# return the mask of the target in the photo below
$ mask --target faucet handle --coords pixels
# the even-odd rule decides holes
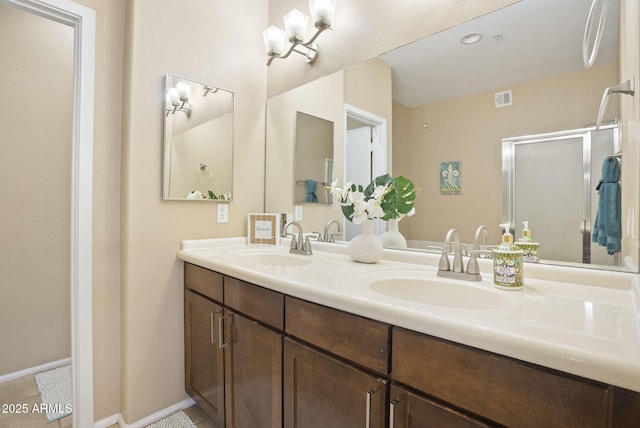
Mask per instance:
[[[303,245],[302,246],[302,250],[308,255],[312,254],[311,244],[310,241],[309,236],[307,236],[304,241]]]
[[[439,263],[438,269],[441,271],[449,271],[450,269],[450,265],[447,252],[446,247],[443,247],[441,257]]]

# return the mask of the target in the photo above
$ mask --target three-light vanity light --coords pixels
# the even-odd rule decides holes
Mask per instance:
[[[266,52],[269,57],[267,64],[269,66],[275,58],[287,58],[292,52],[296,52],[304,56],[307,63],[311,64],[315,62],[318,56],[319,48],[315,41],[322,32],[331,28],[331,24],[334,16],[336,0],[310,0],[309,5],[316,32],[308,41],[304,41],[307,32],[309,17],[303,13],[295,9],[284,16],[285,31],[276,26],[272,26],[263,32],[263,36]],[[291,44],[284,54],[287,41]]]
[[[175,86],[168,89],[166,96],[166,116],[177,113],[175,111],[181,111],[185,113],[188,118],[191,114],[191,107],[188,103],[191,89],[190,85],[185,82],[178,82]]]

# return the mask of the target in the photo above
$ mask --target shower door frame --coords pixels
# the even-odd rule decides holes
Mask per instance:
[[[583,173],[582,186],[582,222],[580,229],[582,236],[582,263],[591,264],[591,235],[592,227],[591,192],[593,184],[591,175],[592,153],[592,132],[610,129],[613,131],[613,139],[614,153],[620,152],[620,126],[616,123],[607,125],[601,126],[597,129],[593,127],[589,127],[563,131],[506,138],[502,139],[502,166],[503,188],[503,222],[509,224],[510,231],[515,235],[516,205],[515,188],[516,190],[515,152],[518,145],[559,141],[573,139],[582,139],[582,169]]]

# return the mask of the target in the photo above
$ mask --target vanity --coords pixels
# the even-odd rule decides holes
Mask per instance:
[[[636,275],[537,265],[525,266],[525,290],[504,291],[493,288],[490,261],[480,260],[482,282],[472,282],[436,277],[438,254],[386,250],[382,260],[371,265],[352,262],[341,245],[315,242],[311,256],[289,254],[287,246],[246,246],[246,237],[184,241],[177,257],[184,261],[185,308],[185,389],[218,426],[324,427],[527,426],[627,427],[640,425],[640,289]]]

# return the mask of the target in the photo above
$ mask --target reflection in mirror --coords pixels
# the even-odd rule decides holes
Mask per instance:
[[[166,105],[165,103],[164,139],[163,199],[221,200],[230,200],[232,195],[232,181],[234,97],[233,93],[214,86],[167,74],[165,83]]]
[[[474,229],[483,224],[489,227],[492,245],[500,241],[500,224],[512,219],[518,237],[522,226],[521,221],[528,220],[546,261],[584,263],[581,254],[583,239],[582,209],[576,225],[564,227],[564,232],[573,234],[571,241],[579,241],[578,256],[568,258],[562,255],[568,240],[545,243],[545,236],[554,235],[553,228],[546,230],[547,224],[557,226],[564,215],[561,206],[546,212],[547,223],[529,218],[507,218],[503,212],[503,192],[508,190],[502,183],[500,142],[506,138],[521,135],[545,134],[590,127],[595,123],[603,89],[618,82],[618,2],[609,2],[608,18],[598,60],[592,68],[584,70],[581,56],[582,40],[589,4],[582,1],[524,0],[500,10],[382,55],[381,59],[393,68],[394,128],[393,145],[394,173],[410,177],[424,192],[416,203],[416,215],[399,224],[410,245],[420,248],[440,244],[449,228],[457,228],[464,243],[474,242]],[[459,161],[462,167],[460,195],[442,195],[439,191],[439,169],[442,162]],[[582,173],[575,188],[560,180],[553,162],[558,158],[546,156],[535,171],[537,179],[557,177],[555,188],[582,197],[584,185]],[[518,201],[536,201],[539,207],[546,193],[535,183],[525,191],[514,190],[513,198]],[[619,260],[591,257],[591,265],[608,268],[618,264]],[[615,120],[619,115],[618,106],[613,102],[607,109],[605,120]],[[469,45],[460,42],[469,33],[480,33],[479,42]],[[594,161],[594,188],[600,176],[601,162]],[[405,134],[400,134],[399,119],[408,123]],[[588,222],[593,222],[595,212],[584,218]],[[594,248],[594,257],[600,249]]]
[[[595,130],[591,128],[503,139],[503,178],[505,218],[515,237],[519,239],[525,220],[531,227],[534,240],[541,243],[539,254],[542,259],[562,262],[617,266],[621,266],[620,247],[620,230],[621,220],[618,197],[605,198],[600,190],[602,186],[599,182],[603,164],[613,158],[613,162],[618,162],[616,155],[620,149],[620,134],[618,125],[614,124]],[[613,220],[605,233],[609,249],[592,240],[592,231],[596,229],[596,216]],[[552,170],[553,174],[545,173]]]
[[[590,3],[582,0],[523,0],[507,7],[379,56],[393,71],[393,117],[391,141],[392,174],[408,176],[422,192],[415,205],[416,215],[400,222],[400,230],[415,250],[441,244],[449,228],[457,228],[464,243],[473,243],[475,232],[479,225],[488,225],[491,244],[499,243],[501,234],[499,225],[506,220],[503,209],[502,158],[501,141],[508,137],[550,133],[591,127],[596,121],[603,89],[619,83],[618,38],[620,17],[617,2],[608,2],[607,22],[596,64],[586,71],[582,64],[582,40]],[[454,195],[440,194],[440,164],[459,160],[462,168],[461,193]],[[624,162],[622,211],[638,205],[637,184],[624,181],[624,174],[638,170],[638,162],[630,157]],[[608,103],[604,119],[613,122],[622,116],[618,103]],[[462,37],[475,31],[484,34],[477,44],[464,45],[459,42]],[[283,168],[272,167],[273,157],[267,156],[267,181]],[[533,220],[530,226],[536,236],[545,232]],[[600,165],[593,165],[595,184],[600,178]],[[590,267],[611,268],[592,258]],[[345,162],[340,151],[333,157],[337,165]],[[623,246],[622,259],[633,252]],[[267,139],[267,153],[275,142]],[[535,194],[513,196],[536,199]],[[509,99],[495,95],[510,92]],[[345,94],[352,90],[345,81]],[[308,98],[321,95],[305,92]],[[582,186],[571,191],[581,194]],[[581,237],[579,225],[574,228]]]
[[[296,116],[296,127],[294,172],[294,203],[310,203],[329,204],[333,202],[330,192],[324,188],[333,182],[333,144],[334,122],[297,111]]]

